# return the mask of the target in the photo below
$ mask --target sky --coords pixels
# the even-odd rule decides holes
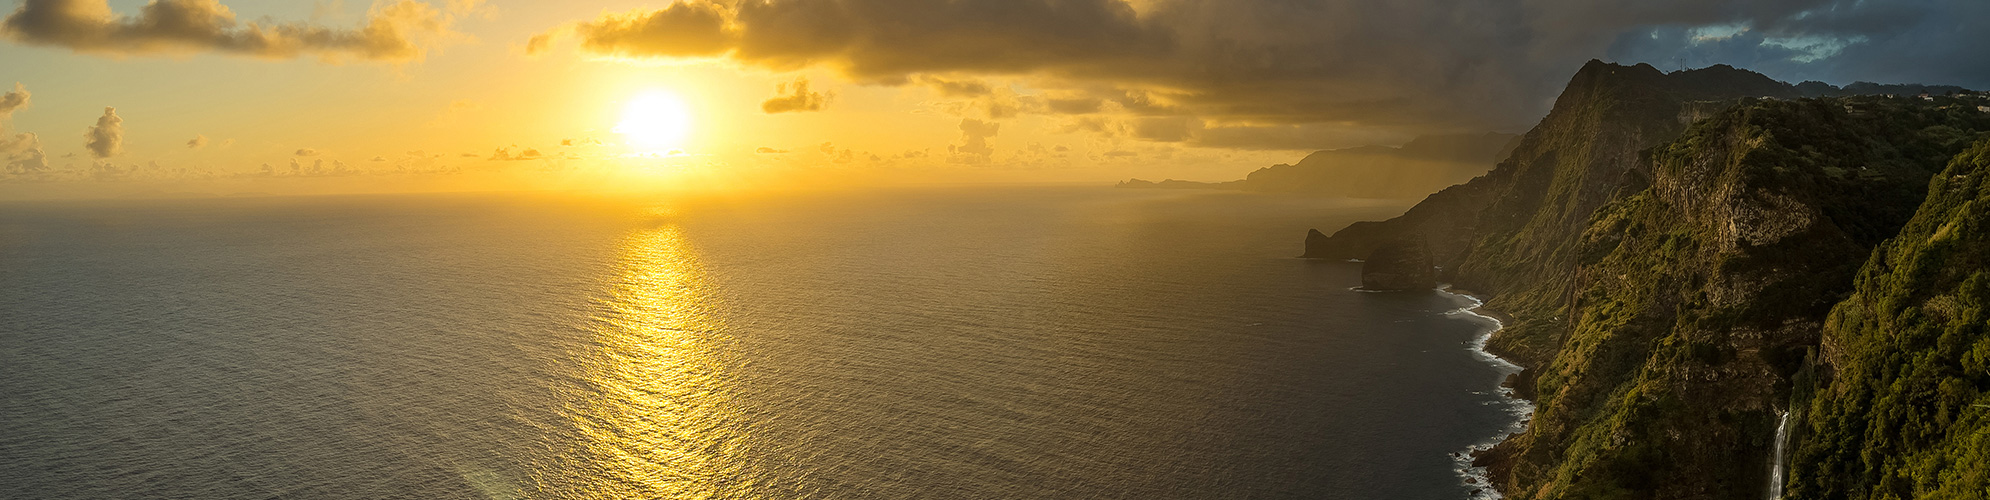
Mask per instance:
[[[1585,61],[1646,62],[1665,70],[1729,63],[1787,81],[1926,83],[1990,89],[1990,2],[1975,0],[1592,1],[999,0],[489,1],[0,0],[0,199],[170,182],[181,191],[198,181],[245,193],[321,185],[324,190],[459,189],[596,189],[706,184],[739,186],[855,182],[1042,181],[1099,182],[1130,177],[1225,180],[1320,149],[1399,144],[1421,134],[1523,132],[1543,115],[1567,78]]]

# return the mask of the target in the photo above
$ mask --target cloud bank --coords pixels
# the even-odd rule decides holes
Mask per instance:
[[[448,12],[426,3],[409,0],[375,3],[360,26],[345,28],[321,26],[308,23],[264,21],[238,22],[234,11],[215,0],[153,0],[141,7],[136,15],[114,13],[105,0],[26,0],[0,23],[0,35],[21,44],[67,48],[77,52],[117,56],[176,54],[211,52],[274,59],[315,56],[328,61],[356,60],[398,62],[420,59],[432,45],[458,35],[449,29],[460,11],[475,7],[476,2],[459,2]]]
[[[1534,0],[1523,2],[1228,0],[746,0],[739,3],[683,0],[658,9],[640,9],[571,22],[533,38],[530,45],[544,52],[558,36],[573,36],[584,55],[626,59],[716,59],[776,71],[824,67],[861,83],[928,85],[948,97],[985,99],[997,93],[982,78],[1001,77],[1024,80],[1046,93],[1013,102],[1015,112],[1175,118],[1121,124],[1144,135],[1201,143],[1205,137],[1227,143],[1277,147],[1322,146],[1354,128],[1410,133],[1525,128],[1544,111],[1569,74],[1590,58],[1702,65],[1721,63],[1760,69],[1781,79],[1904,81],[1990,87],[1989,3],[1973,0],[1789,0],[1743,3],[1703,0],[1659,4],[1629,0]],[[989,102],[985,116],[997,119],[1007,104]]]

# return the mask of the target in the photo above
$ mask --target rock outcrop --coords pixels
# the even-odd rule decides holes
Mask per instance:
[[[1437,285],[1436,276],[1426,243],[1420,238],[1411,237],[1397,240],[1378,247],[1364,260],[1361,276],[1363,289],[1374,291],[1426,291],[1434,289]]]

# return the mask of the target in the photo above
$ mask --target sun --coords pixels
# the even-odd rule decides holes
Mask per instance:
[[[635,97],[628,102],[623,112],[622,119],[612,131],[623,135],[629,145],[642,152],[659,152],[674,149],[681,149],[692,128],[692,117],[686,106],[675,96],[665,91],[649,91]]]

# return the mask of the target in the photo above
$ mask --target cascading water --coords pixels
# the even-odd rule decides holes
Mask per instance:
[[[1767,496],[1767,500],[1780,500],[1784,485],[1784,466],[1783,462],[1789,433],[1789,411],[1780,412],[1771,460],[1771,468]]]

